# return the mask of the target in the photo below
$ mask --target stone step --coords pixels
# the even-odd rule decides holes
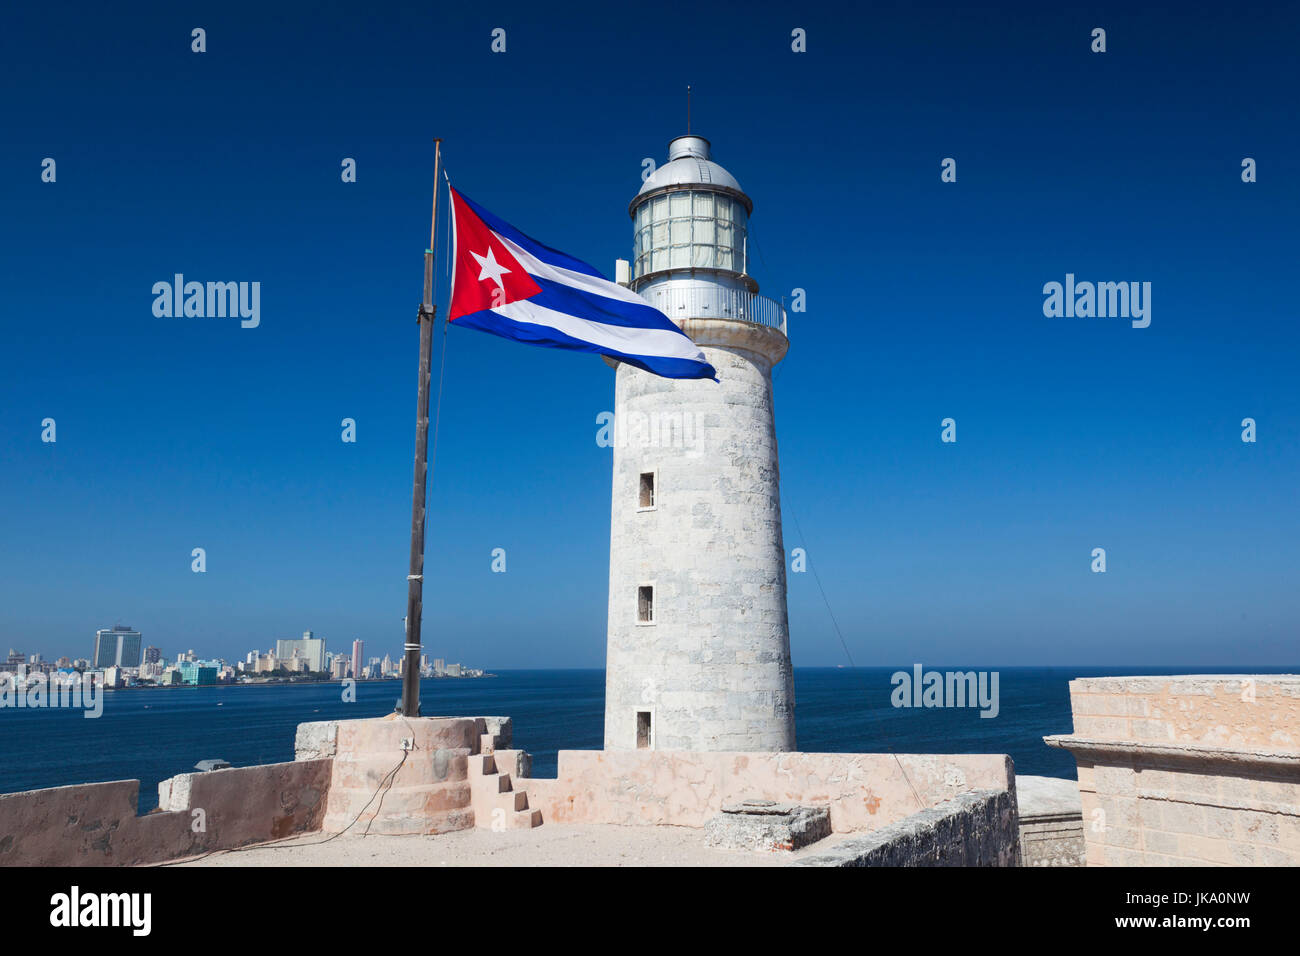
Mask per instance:
[[[531,829],[542,825],[542,815],[540,809],[526,809],[516,812],[513,816],[513,823],[516,828],[524,828]]]
[[[491,809],[500,808],[512,813],[525,809],[529,807],[526,791],[508,791],[494,792],[486,795],[486,802]]]
[[[508,828],[533,828],[541,824],[540,810],[529,808],[527,794],[523,791],[512,791],[505,793],[487,795],[476,801],[475,814],[475,823],[478,828],[491,829],[495,820],[501,819],[503,814]]]
[[[496,717],[478,718],[478,725],[481,730],[479,737],[481,752],[488,752],[511,746],[512,738],[512,721],[508,718]]]
[[[498,749],[494,754],[494,764],[498,772],[508,773],[516,780],[522,777],[527,777],[531,771],[531,759],[526,752],[514,749]]]
[[[541,811],[530,807],[526,789],[516,789],[514,777],[521,772],[527,775],[531,762],[527,754],[518,750],[495,748],[502,740],[488,733],[480,736],[480,746],[485,751],[469,757],[468,781],[473,791],[473,803],[476,827],[491,829],[494,819],[501,819],[500,814],[504,814],[507,828],[533,828],[542,825]]]

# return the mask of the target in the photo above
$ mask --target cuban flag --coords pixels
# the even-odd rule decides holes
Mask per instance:
[[[449,312],[449,321],[529,344],[603,354],[667,378],[718,378],[702,351],[670,319],[633,292],[606,279],[591,266],[536,241],[451,188],[454,244],[453,284]]]

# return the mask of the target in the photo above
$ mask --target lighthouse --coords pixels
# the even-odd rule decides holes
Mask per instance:
[[[783,751],[795,748],[794,704],[771,370],[788,351],[785,309],[761,294],[749,270],[751,201],[734,176],[711,159],[708,139],[688,134],[670,141],[667,161],[647,178],[628,209],[635,228],[631,265],[620,264],[620,280],[675,322],[701,349],[717,371],[718,381],[662,378],[626,363],[613,363],[616,368],[604,747],[608,750]]]

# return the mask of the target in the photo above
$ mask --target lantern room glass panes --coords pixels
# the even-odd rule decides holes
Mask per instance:
[[[682,190],[656,197],[638,207],[634,222],[634,277],[668,269],[707,268],[745,272],[744,249],[747,211],[741,203],[728,196],[711,192]]]

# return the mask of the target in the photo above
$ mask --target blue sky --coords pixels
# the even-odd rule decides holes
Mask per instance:
[[[361,636],[373,654],[399,653],[405,607],[417,326],[436,134],[457,187],[522,230],[608,271],[632,249],[627,204],[640,185],[641,163],[685,130],[683,86],[695,86],[694,125],[754,200],[755,276],[773,298],[805,288],[808,311],[790,316],[791,351],[775,374],[787,548],[806,547],[857,664],[1291,665],[1298,658],[1300,423],[1297,281],[1300,143],[1294,118],[1296,6],[1144,8],[1127,4],[825,7],[759,3],[740,17],[694,5],[496,4],[464,11],[320,4],[11,5],[0,17],[2,350],[0,354],[0,641],[31,653],[89,655],[95,628],[128,622],[165,651],[234,657],[310,628],[337,650]],[[598,358],[521,346],[470,330],[451,329],[430,511],[424,639],[430,654],[488,667],[604,666],[611,452],[596,445],[597,414],[612,407],[613,374]],[[179,272],[192,279],[261,282],[261,324],[153,317],[151,286]],[[1070,272],[1086,280],[1152,282],[1152,323],[1043,317],[1041,286]],[[796,667],[847,662],[813,574],[790,574],[791,643]],[[939,442],[942,418],[957,420],[957,444]],[[1258,183],[1241,182],[1242,157],[1258,160]],[[957,159],[957,183],[940,183],[942,158]],[[191,573],[191,548],[206,548],[208,572]],[[1090,31],[1107,29],[1107,53],[1090,53]],[[790,52],[792,28],[807,30],[808,53]],[[207,30],[207,53],[189,52],[193,27]],[[340,182],[342,158],[357,159],[358,182]],[[1259,422],[1256,444],[1239,440],[1244,416]],[[1092,548],[1107,549],[1107,573],[1090,572]],[[42,158],[57,160],[57,183],[40,182]],[[494,27],[507,30],[507,53],[489,52]],[[356,419],[358,442],[340,442],[342,418]],[[508,573],[490,573],[495,547],[506,548]],[[43,418],[57,420],[57,443],[40,442]]]

